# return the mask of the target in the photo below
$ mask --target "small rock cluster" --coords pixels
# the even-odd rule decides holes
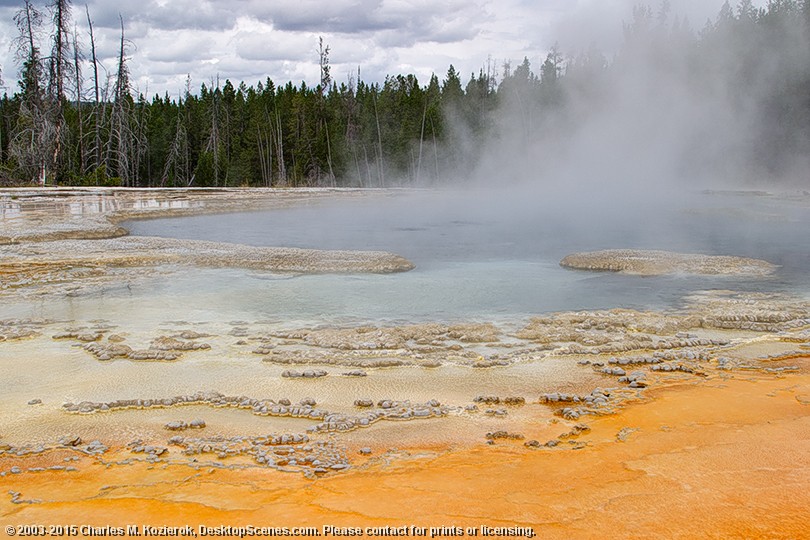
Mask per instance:
[[[517,396],[508,396],[504,398],[501,398],[497,396],[487,395],[480,395],[473,399],[473,402],[487,404],[487,405],[502,404],[512,406],[520,406],[525,405],[525,398]]]
[[[176,431],[182,431],[188,429],[201,429],[206,427],[205,421],[200,419],[196,419],[189,422],[181,421],[173,421],[168,423],[164,426],[167,430]]]
[[[521,440],[525,438],[524,435],[517,433],[513,433],[503,430],[499,430],[494,432],[488,432],[485,436],[486,439],[491,440],[505,439],[510,440]]]
[[[8,492],[11,497],[10,503],[14,504],[38,504],[43,501],[39,499],[22,499],[22,493],[11,490]],[[33,469],[28,470],[32,472],[38,472]]]
[[[276,401],[265,399],[260,400],[243,396],[226,396],[217,392],[199,392],[188,396],[177,396],[172,398],[119,400],[108,402],[95,402],[65,403],[63,407],[67,412],[83,414],[89,414],[136,408],[142,409],[171,407],[181,405],[199,404],[220,407],[230,407],[250,410],[255,414],[261,416],[282,416],[311,419],[320,421],[310,430],[318,432],[340,432],[368,426],[380,420],[401,420],[422,419],[445,416],[450,411],[436,400],[432,400],[424,404],[413,404],[408,401],[380,400],[376,408],[358,415],[350,415],[339,413],[331,413],[322,409],[315,408],[316,403],[312,398],[305,398],[295,406],[287,398]]]
[[[308,379],[325,377],[329,374],[326,371],[322,370],[305,370],[300,372],[293,370],[286,370],[281,373],[281,377],[288,378],[306,378]]]
[[[648,357],[642,356],[640,357],[622,357],[620,358],[612,357],[608,360],[608,364],[621,366],[630,365],[656,364],[660,363],[664,360],[657,356]]]
[[[764,372],[773,373],[796,372],[800,370],[799,366],[785,366],[773,368],[764,368]]]
[[[809,355],[808,350],[793,350],[780,353],[763,356],[759,357],[758,360],[765,361],[771,361],[790,360],[799,357],[805,357]]]
[[[647,377],[645,372],[637,370],[628,373],[623,368],[617,367],[605,367],[600,370],[601,373],[609,375],[618,376],[618,382],[623,383],[627,383],[630,388],[639,389],[646,388],[648,384],[646,380]],[[661,364],[654,364],[651,369],[659,368]]]
[[[720,339],[659,339],[655,342],[648,336],[634,336],[634,339],[629,339],[626,335],[616,336],[607,344],[587,347],[579,344],[573,344],[563,348],[559,353],[563,354],[584,355],[590,354],[594,355],[622,353],[649,349],[662,351],[694,347],[724,346],[729,344],[730,340]]]
[[[29,338],[37,337],[41,334],[40,330],[45,326],[53,323],[55,321],[48,319],[35,319],[27,318],[25,319],[13,318],[11,319],[4,319],[0,320],[0,342],[5,341],[19,340]],[[5,282],[0,288],[1,289],[5,288]]]
[[[341,413],[331,413],[324,416],[322,422],[313,427],[310,431],[319,432],[343,432],[362,427],[367,427],[381,420],[407,420],[424,419],[447,416],[449,409],[442,406],[437,400],[431,400],[424,404],[414,404],[409,401],[396,401],[388,399],[377,402],[377,408],[358,415],[349,415]]]
[[[691,368],[682,364],[667,363],[654,366],[650,368],[652,371],[661,372],[673,372],[694,373],[694,370]]]
[[[94,342],[100,340],[104,335],[100,332],[83,332],[79,329],[73,330],[69,329],[64,332],[53,335],[52,338],[56,340],[69,339],[85,342]]]
[[[569,432],[561,434],[558,439],[561,439],[573,438],[577,437],[583,433],[590,431],[591,428],[589,426],[579,423],[581,424],[575,424]]]
[[[547,441],[546,443],[541,443],[536,440],[530,440],[524,443],[524,446],[528,448],[538,448],[542,447],[551,448],[558,446],[560,444],[560,440],[555,439]]]
[[[450,325],[434,323],[424,323],[386,327],[364,326],[353,328],[333,328],[303,329],[272,333],[271,337],[292,340],[301,340],[312,346],[343,350],[371,350],[422,349],[426,347],[449,347],[448,342],[475,343],[498,342],[500,332],[494,325],[473,323]]]
[[[585,396],[581,396],[556,392],[542,395],[540,399],[542,403],[552,404],[561,403],[575,403],[580,405],[576,407],[563,407],[555,412],[567,420],[577,420],[584,414],[598,414],[599,411],[608,407],[611,396],[611,389],[596,388],[589,394]]]
[[[184,341],[175,337],[160,336],[152,341],[148,349],[136,350],[120,341],[124,339],[120,336],[110,336],[107,343],[101,343],[96,340],[85,344],[82,348],[104,362],[116,358],[123,358],[133,360],[169,361],[179,359],[183,352],[189,351],[210,349],[210,344],[192,341]],[[185,332],[179,335],[202,335],[192,332]]]
[[[53,448],[66,448],[91,456],[100,455],[108,452],[108,447],[100,441],[96,440],[86,443],[78,436],[69,435],[60,437],[56,445],[47,446],[43,444],[28,444],[17,446],[5,443],[0,443],[0,455],[4,454],[9,456],[22,457],[33,455],[41,454]]]
[[[558,392],[553,392],[544,394],[540,398],[540,402],[545,403],[570,402],[580,402],[583,400],[577,395]]]
[[[68,412],[75,413],[88,414],[118,410],[135,409],[163,408],[184,405],[208,405],[216,407],[229,407],[252,410],[254,414],[265,416],[287,416],[305,418],[320,419],[327,415],[327,411],[313,408],[312,402],[308,400],[298,405],[292,405],[290,401],[286,399],[275,401],[267,399],[259,400],[243,396],[226,396],[218,392],[200,392],[191,395],[157,399],[140,399],[118,400],[107,402],[94,402],[84,401],[77,404],[71,403],[64,403],[63,408]]]
[[[647,387],[646,374],[642,371],[633,371],[619,378],[617,382],[624,383],[628,383],[629,388],[634,388],[639,389]]]
[[[184,455],[196,458],[210,454],[220,460],[238,456],[248,456],[258,465],[289,472],[302,472],[309,477],[347,469],[351,466],[345,452],[332,441],[311,441],[306,434],[277,434],[257,437],[224,437],[194,438],[175,436],[169,439],[169,444],[178,447]]]
[[[208,343],[182,340],[176,337],[166,336],[160,336],[151,341],[149,349],[163,351],[183,351],[204,350],[212,348]]]
[[[144,444],[142,440],[137,440],[131,442],[127,445],[131,452],[137,454],[145,454],[147,461],[155,462],[161,456],[168,453],[168,448],[163,446],[149,445]]]
[[[115,358],[123,358],[131,360],[172,361],[178,359],[181,355],[175,351],[157,350],[134,350],[126,344],[120,343],[111,343],[107,344],[97,343],[89,343],[83,346],[83,349],[95,356],[98,360],[105,361],[111,360]]]

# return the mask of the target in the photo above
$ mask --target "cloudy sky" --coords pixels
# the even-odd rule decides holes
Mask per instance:
[[[556,41],[567,54],[594,44],[607,51],[621,38],[621,21],[631,19],[632,6],[640,0],[173,0],[142,0],[137,2],[110,0],[88,0],[87,5],[94,23],[99,57],[110,72],[114,72],[119,38],[119,13],[123,17],[130,50],[133,85],[141,92],[178,94],[184,87],[187,74],[191,76],[193,89],[217,76],[251,84],[269,77],[278,83],[307,81],[311,85],[318,83],[318,38],[322,36],[331,49],[332,77],[340,83],[359,70],[365,81],[381,81],[387,74],[414,73],[424,84],[433,72],[442,77],[451,63],[463,74],[464,81],[490,61],[498,68],[506,59],[518,63],[526,56],[537,67]],[[11,45],[16,33],[12,18],[23,2],[16,0],[0,0],[0,64],[6,88],[13,91],[18,71]],[[670,0],[674,12],[688,17],[693,28],[701,28],[718,10],[723,0]],[[73,13],[80,39],[88,43],[84,3],[74,2]],[[46,0],[33,0],[35,5],[43,6]]]

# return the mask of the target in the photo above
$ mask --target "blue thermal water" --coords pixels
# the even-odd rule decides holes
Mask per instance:
[[[619,307],[656,308],[676,305],[684,295],[697,290],[716,289],[803,292],[808,289],[810,266],[809,214],[802,206],[759,197],[690,195],[673,200],[640,199],[606,204],[599,200],[564,201],[488,193],[415,192],[394,196],[341,201],[265,211],[135,221],[124,224],[133,234],[231,242],[261,246],[283,246],[322,249],[367,249],[393,251],[416,263],[415,271],[390,275],[324,275],[287,278],[252,272],[230,271],[189,272],[181,281],[164,284],[165,294],[192,294],[185,307],[215,302],[234,316],[326,321],[503,318],[554,311]],[[764,279],[694,276],[639,277],[568,270],[558,265],[560,259],[571,252],[610,248],[665,249],[686,252],[746,256],[765,259],[782,266],[774,276]]]

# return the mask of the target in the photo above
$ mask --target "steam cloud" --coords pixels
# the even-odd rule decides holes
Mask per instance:
[[[498,109],[491,121],[494,128],[482,147],[470,142],[469,128],[457,119],[451,120],[458,146],[477,149],[462,159],[469,166],[463,175],[483,185],[510,183],[542,185],[545,190],[574,186],[583,195],[594,192],[647,194],[687,187],[745,187],[769,185],[795,186],[807,183],[808,145],[806,85],[810,78],[810,45],[800,3],[785,2],[781,9],[772,5],[758,14],[745,2],[734,8],[723,6],[703,28],[693,28],[688,18],[671,10],[666,2],[656,8],[637,6],[627,11],[623,30],[617,27],[614,51],[600,49],[595,42],[560,64],[560,79],[554,82],[545,70],[539,80],[516,78],[517,67],[501,84]],[[571,43],[585,43],[584,34],[572,35]],[[560,32],[571,31],[571,20],[561,22]],[[532,65],[532,71],[539,74],[544,68]]]

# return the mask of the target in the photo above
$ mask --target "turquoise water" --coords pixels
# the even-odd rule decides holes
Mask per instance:
[[[325,249],[372,249],[393,251],[416,263],[415,271],[389,275],[317,275],[292,277],[244,270],[169,268],[151,277],[122,277],[101,288],[71,296],[10,301],[4,308],[4,316],[37,316],[71,320],[103,319],[128,326],[147,326],[159,321],[268,321],[285,326],[374,322],[485,320],[515,321],[536,314],[567,310],[614,308],[654,309],[679,306],[684,295],[700,290],[779,291],[804,295],[810,288],[810,215],[804,203],[771,197],[687,194],[609,200],[604,193],[583,198],[525,192],[439,192],[433,191],[316,202],[275,210],[124,222],[132,234],[231,242],[261,246],[286,246]],[[782,265],[774,275],[764,279],[696,276],[642,277],[562,269],[557,262],[570,252],[610,248],[670,249],[676,251],[758,257]]]
[[[697,290],[714,289],[807,292],[810,269],[810,241],[805,233],[810,223],[808,212],[801,205],[765,197],[692,195],[658,200],[624,201],[610,205],[594,198],[574,204],[549,197],[540,201],[514,194],[421,192],[372,200],[347,200],[269,211],[125,222],[132,234],[221,241],[265,246],[285,246],[324,249],[380,249],[399,253],[417,264],[414,271],[391,275],[332,275],[288,277],[241,271],[188,271],[182,278],[160,285],[158,294],[183,298],[185,312],[204,311],[216,304],[221,312],[237,318],[322,321],[504,319],[553,311],[623,307],[644,309],[677,306],[684,295]],[[759,257],[782,266],[774,276],[763,279],[694,276],[641,277],[567,270],[557,265],[562,256],[575,251],[626,247]]]

